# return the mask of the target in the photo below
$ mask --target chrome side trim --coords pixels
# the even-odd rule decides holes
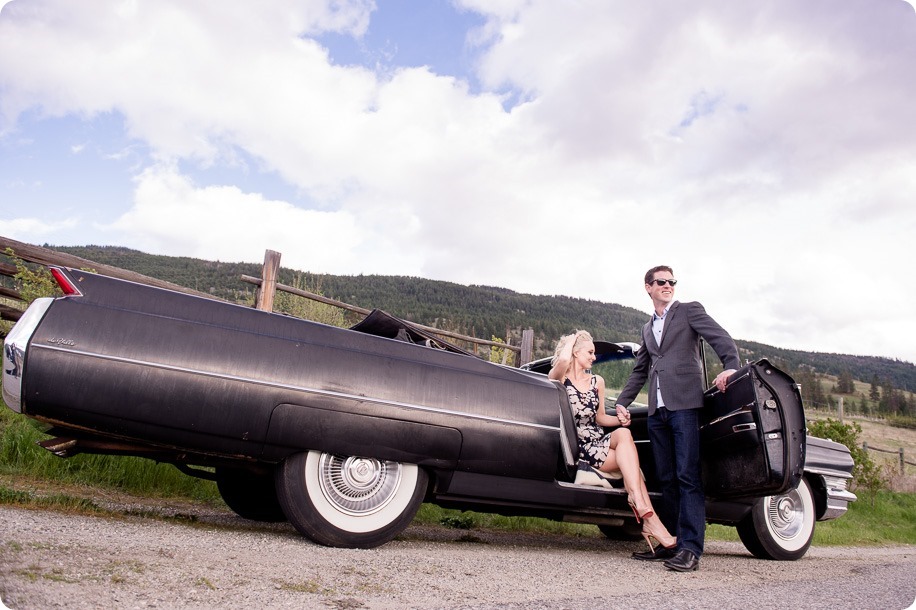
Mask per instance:
[[[743,374],[737,377],[733,375],[729,377],[726,383],[726,392],[728,387],[740,380],[750,375],[750,371],[745,371]],[[717,394],[722,393],[715,385],[707,389],[707,396],[713,396]]]
[[[575,465],[576,459],[573,449],[570,445],[568,439],[562,414],[560,415],[559,422],[559,429],[561,433],[560,437],[561,441],[561,447],[564,457],[565,463],[571,465]],[[565,408],[561,403],[560,408]],[[578,450],[577,446],[576,450]]]
[[[56,351],[109,361],[190,374],[269,387],[299,391],[316,395],[339,398],[388,406],[392,406],[421,411],[460,416],[479,420],[553,431],[559,433],[560,427],[475,414],[447,409],[435,408],[417,404],[394,401],[313,388],[211,372],[154,362],[105,355],[62,347],[56,344],[33,344],[31,348]]]
[[[702,428],[700,429],[717,424],[727,419],[741,415],[747,414],[747,411],[739,409],[726,414],[715,419],[700,427]]]
[[[32,336],[54,299],[45,297],[34,300],[8,334],[4,342],[3,355],[2,392],[3,400],[10,409],[18,413],[22,413],[22,403],[21,398],[23,369],[25,361],[26,349]]]

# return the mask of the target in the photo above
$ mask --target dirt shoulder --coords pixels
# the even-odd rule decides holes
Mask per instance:
[[[681,574],[667,571],[659,564],[634,561],[630,556],[642,543],[612,541],[597,537],[579,537],[412,526],[391,543],[372,550],[331,549],[310,543],[287,524],[260,524],[241,519],[225,510],[172,502],[157,507],[159,518],[129,514],[97,516],[0,506],[0,599],[12,610],[60,608],[320,608],[393,610],[405,608],[486,609],[541,609],[619,607],[906,608],[916,599],[916,547],[814,548],[796,563],[755,560],[738,542],[709,542],[697,573]]]

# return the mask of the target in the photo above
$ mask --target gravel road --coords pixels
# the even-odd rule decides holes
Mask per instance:
[[[754,560],[740,543],[710,542],[697,573],[679,574],[666,571],[661,565],[634,561],[629,555],[642,544],[589,538],[411,526],[395,541],[373,550],[330,549],[311,544],[287,524],[257,524],[218,509],[186,505],[164,505],[152,511],[167,519],[149,517],[149,507],[120,507],[122,516],[100,517],[0,506],[0,599],[12,610],[63,608],[161,608],[202,609],[206,608],[459,609],[701,608],[841,608],[900,609],[910,607],[916,598],[916,546],[852,548],[814,547],[797,563]]]

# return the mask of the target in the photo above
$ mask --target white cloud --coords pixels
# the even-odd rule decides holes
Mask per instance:
[[[132,208],[113,224],[99,228],[111,232],[115,243],[131,244],[135,248],[154,253],[184,252],[188,256],[228,261],[260,261],[266,249],[281,251],[284,265],[307,269],[319,269],[334,273],[345,273],[359,263],[352,256],[362,239],[362,231],[349,214],[299,209],[285,202],[267,200],[256,194],[247,194],[232,186],[197,187],[172,167],[156,166],[146,170],[138,177],[135,201]]]
[[[138,174],[132,208],[105,231],[146,251],[259,262],[267,248],[283,252],[283,264],[323,272],[403,274],[605,300],[648,309],[640,278],[646,268],[662,262],[673,265],[682,279],[681,298],[700,299],[737,337],[802,349],[892,355],[916,361],[915,349],[897,335],[913,322],[907,306],[916,296],[911,286],[894,284],[912,255],[916,123],[909,119],[916,90],[916,12],[899,0],[851,0],[841,3],[723,1],[636,3],[462,0],[460,6],[487,15],[488,22],[471,38],[480,44],[480,93],[459,78],[412,66],[385,72],[334,65],[313,35],[328,30],[359,37],[373,18],[373,2],[276,2],[208,9],[182,2],[134,3],[37,1],[9,3],[0,19],[0,135],[26,110],[38,108],[47,115],[121,113],[132,137],[149,147],[156,162]],[[235,166],[240,153],[294,186],[309,209],[230,185],[194,184],[193,169]],[[887,302],[887,286],[894,286],[895,303]]]
[[[52,221],[33,217],[23,217],[19,218],[9,219],[0,218],[0,235],[9,236],[20,236],[32,242],[41,243],[46,239],[56,234],[77,227],[82,221],[78,218],[56,219]]]

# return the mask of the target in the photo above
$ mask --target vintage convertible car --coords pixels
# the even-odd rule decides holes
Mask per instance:
[[[290,521],[303,535],[323,545],[366,548],[384,544],[406,528],[422,501],[455,508],[596,524],[610,538],[638,532],[621,487],[578,484],[575,433],[565,391],[543,374],[544,361],[532,363],[524,370],[486,362],[378,309],[348,330],[71,269],[51,268],[65,296],[36,300],[8,335],[3,352],[3,399],[12,410],[45,423],[50,437],[39,444],[60,457],[91,453],[140,456],[173,464],[190,475],[215,479],[225,503],[243,518]],[[748,549],[758,557],[797,560],[810,545],[816,520],[837,518],[856,497],[845,489],[854,464],[845,446],[807,436],[797,384],[763,359],[742,368],[724,393],[708,392],[707,420],[702,431],[709,522],[735,525]],[[654,485],[643,407],[633,408],[633,425],[650,491]],[[599,342],[600,357],[610,363],[632,358],[636,345]]]

